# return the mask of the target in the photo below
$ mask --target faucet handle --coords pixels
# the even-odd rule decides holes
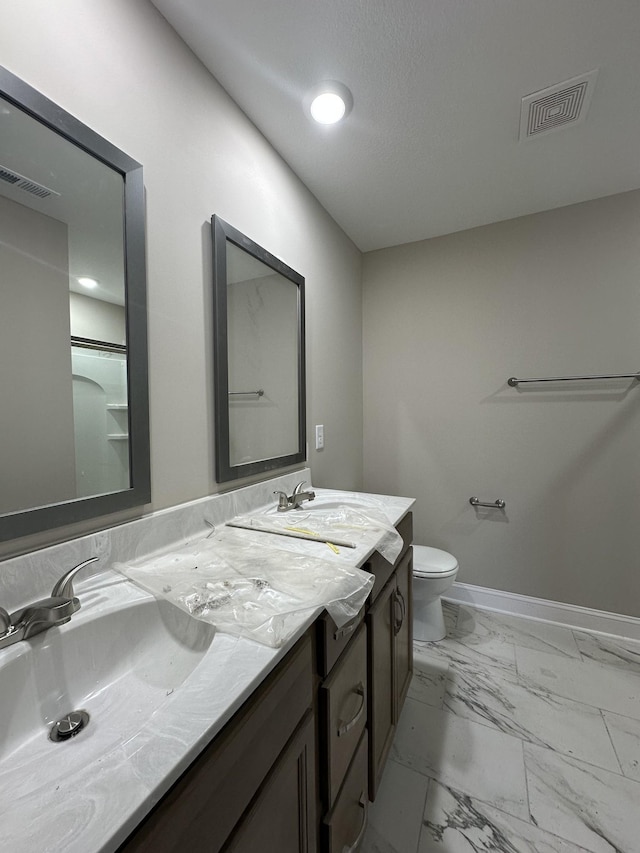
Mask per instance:
[[[52,592],[52,598],[63,598],[74,599],[73,579],[78,572],[86,566],[99,560],[99,557],[92,557],[79,564],[64,574],[55,585]]]
[[[0,607],[0,634],[3,634],[7,632],[11,626],[12,622],[11,618],[9,614],[4,608]]]
[[[275,490],[273,493],[274,495],[278,495],[278,509],[280,510],[288,508],[289,504],[289,499],[286,492],[279,490]]]
[[[300,481],[295,487],[293,491],[294,496],[298,494],[306,483],[306,481]]]

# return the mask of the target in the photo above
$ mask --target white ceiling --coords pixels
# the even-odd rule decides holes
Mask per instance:
[[[153,0],[154,4],[362,251],[426,238],[640,187],[640,4],[639,0],[288,0]],[[598,68],[596,88],[586,121],[527,141],[518,142],[521,97]],[[329,128],[316,125],[303,113],[303,96],[322,79],[339,80],[352,90],[354,109],[343,123]]]

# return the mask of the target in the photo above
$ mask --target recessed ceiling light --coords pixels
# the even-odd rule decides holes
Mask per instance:
[[[346,106],[342,98],[337,94],[330,92],[326,92],[320,94],[315,97],[310,106],[311,116],[318,122],[322,124],[332,124],[337,122],[344,117]]]
[[[90,277],[81,276],[77,278],[78,283],[84,287],[88,289],[95,289],[98,285],[98,281]]]
[[[322,124],[335,124],[348,115],[353,105],[353,98],[348,88],[337,81],[325,81],[314,88],[305,98],[305,102],[310,114],[315,121]]]

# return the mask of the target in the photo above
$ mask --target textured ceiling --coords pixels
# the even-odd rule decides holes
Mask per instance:
[[[426,238],[640,187],[640,1],[624,0],[322,0],[153,0],[154,4],[362,251]],[[524,96],[598,68],[596,87],[586,121],[524,142],[519,141],[520,102]],[[345,123],[328,128],[313,124],[301,108],[305,93],[323,79],[340,80],[352,90],[355,107]]]

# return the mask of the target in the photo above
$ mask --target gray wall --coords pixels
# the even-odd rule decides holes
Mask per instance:
[[[110,343],[126,345],[126,319],[124,307],[120,305],[110,303],[70,291],[68,295],[71,331],[71,335],[88,338]]]
[[[150,4],[142,0],[64,0],[49,4],[31,0],[8,0],[3,6],[0,51],[2,64],[143,164],[146,185],[152,478],[153,508],[160,508],[215,492],[213,449],[211,244],[209,218],[215,212],[305,276],[307,289],[308,422],[326,424],[326,450],[309,456],[316,484],[356,489],[362,482],[361,254]]]
[[[513,389],[506,385],[507,378],[635,371],[639,369],[640,307],[640,192],[633,192],[430,240],[371,253],[364,256],[364,433],[365,489],[416,496],[415,540],[453,551],[461,565],[458,581],[626,614],[640,615],[640,526],[637,519],[640,494],[640,384],[634,381]],[[472,494],[484,500],[506,499],[506,513],[474,511],[467,502]]]
[[[67,225],[0,196],[0,390],[0,513],[75,498],[75,458],[69,311]]]

